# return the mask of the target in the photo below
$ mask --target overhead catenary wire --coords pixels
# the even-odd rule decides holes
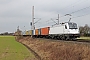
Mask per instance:
[[[86,9],[90,8],[90,6],[87,6],[87,7],[74,11],[70,13],[67,14],[73,14]],[[60,18],[65,16],[65,14],[61,16],[60,17]],[[71,4],[73,8],[73,5],[75,8],[75,5]],[[86,0],[84,1],[88,1],[90,0]],[[78,0],[80,1],[82,0]],[[82,2],[84,2],[83,0]],[[77,0],[77,2],[78,2],[78,1]],[[71,8],[70,7],[70,9],[71,9]],[[65,8],[65,10],[66,10],[66,9]]]
[[[90,8],[90,6],[87,6],[87,7],[74,11],[68,14],[72,14],[71,15],[78,12],[85,10]],[[64,15],[59,18],[64,17],[65,17],[65,15]],[[84,15],[79,15],[82,16]],[[78,15],[77,17],[79,17]],[[74,16],[74,18],[75,18],[75,17]]]
[[[72,18],[72,19],[75,18],[77,18],[89,15],[90,13],[86,14],[85,14],[78,16]]]
[[[72,14],[73,14],[80,11],[90,8],[90,6],[83,8],[76,11],[69,13]]]
[[[69,5],[68,7],[71,6],[71,7],[76,6],[74,5],[82,2],[83,2],[83,0],[79,0],[75,2],[74,3]],[[80,11],[90,8],[90,6],[88,7],[86,7],[75,11],[70,13],[71,14],[73,14]],[[55,24],[56,22],[55,21],[51,19]],[[46,23],[49,24],[47,22],[49,21],[48,19]],[[60,17],[60,18],[65,16],[66,15]],[[84,0],[86,1],[88,0]],[[45,24],[44,22],[43,24]]]
[[[83,8],[72,12],[69,14],[72,14],[85,10],[89,8],[90,8],[90,6]],[[75,2],[75,4],[82,3],[80,2],[84,0],[78,0],[80,1]],[[76,6],[74,4],[70,4],[71,7]],[[85,16],[83,15],[79,16],[76,16],[78,17]],[[66,16],[64,15],[59,18]],[[49,21],[48,19],[46,23]],[[52,22],[57,23],[55,21]],[[46,22],[42,23],[45,24],[45,23]],[[72,17],[75,18],[76,18],[76,17]],[[86,1],[88,0],[85,0]],[[69,7],[69,6],[68,5],[68,7]]]
[[[62,11],[67,10],[67,8],[71,7],[72,7],[79,4],[83,2],[83,0],[79,0],[75,2],[71,4],[70,4],[67,6],[59,10]],[[64,15],[60,16],[61,17],[59,18],[64,17],[65,13]],[[85,0],[85,1],[86,1],[87,0]],[[70,9],[71,9],[72,8],[70,8]],[[58,11],[57,10],[57,12],[58,12]]]
[[[54,19],[51,18],[50,20],[43,21],[45,22],[43,23],[39,21],[38,23],[42,25],[40,25],[35,26],[40,28],[42,26],[52,26],[53,24],[57,24],[56,20],[55,22]],[[51,23],[52,23],[52,24],[51,25]]]
[[[69,8],[71,9],[76,6],[76,5],[80,5],[82,3],[86,1],[90,1],[88,0],[79,0],[75,2],[61,9],[60,11],[69,10],[66,8]],[[70,8],[71,6],[72,8]]]
[[[46,26],[50,27],[52,24],[51,23],[55,24],[53,22],[50,22],[42,24],[40,23],[42,25],[37,25],[38,28]]]
[[[76,4],[80,2],[82,0],[79,0],[75,2],[71,4],[70,4],[67,6],[61,9],[61,10],[65,10],[67,8],[72,7]]]

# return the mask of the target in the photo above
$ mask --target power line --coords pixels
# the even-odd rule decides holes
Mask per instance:
[[[38,27],[45,26],[49,26],[47,25],[51,26],[52,24],[51,23],[55,24],[52,22],[47,22],[49,23],[45,23],[43,24],[38,26]]]
[[[90,8],[90,6],[83,8],[70,13],[71,14],[73,14],[80,11]],[[84,15],[80,15],[82,16],[72,17],[75,18],[83,16],[86,16]],[[52,22],[57,23],[55,21]],[[65,16],[60,16],[62,17],[66,16],[64,15]],[[46,24],[48,22],[47,20]],[[82,0],[78,0],[80,1]]]
[[[90,6],[77,10],[68,14],[73,14],[77,12],[90,8]],[[79,1],[75,2],[76,5],[78,2],[80,2],[81,0],[79,0]],[[63,15],[59,18],[64,17],[65,15]],[[72,7],[74,6],[72,3],[71,5],[73,5]],[[87,0],[85,0],[86,2]],[[88,1],[89,1],[89,0]],[[84,1],[83,1],[84,2]],[[66,7],[67,8],[67,7]]]
[[[79,12],[83,10],[89,9],[90,7],[90,6],[83,8],[70,13],[68,14],[73,14]],[[62,16],[60,17],[62,17],[66,16],[64,15]]]
[[[80,11],[90,8],[90,6],[83,8],[76,11],[69,13],[72,14],[73,14]]]
[[[82,0],[79,0],[67,6],[62,9],[63,10],[71,6],[72,8],[73,6],[74,5],[81,1]]]
[[[74,17],[71,19],[76,18],[77,18],[85,16],[90,14],[90,13],[88,14],[86,14]]]
[[[68,6],[60,10],[63,10],[63,11],[66,10],[66,8],[69,8],[69,7],[75,7],[75,5],[79,5],[80,3],[82,3],[88,0],[83,1],[83,0],[81,1],[81,0],[79,0],[67,6]],[[88,1],[89,1],[89,0]],[[71,9],[71,8],[70,9]]]
[[[51,19],[52,21],[57,24],[52,18]]]
[[[47,20],[43,23],[41,22],[39,23],[42,24],[37,27],[44,26],[50,25],[50,26],[54,24],[57,24],[58,23],[51,18],[50,20]],[[53,24],[51,24],[52,22]]]

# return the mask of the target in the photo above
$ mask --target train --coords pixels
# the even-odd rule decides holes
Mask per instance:
[[[50,27],[46,27],[32,30],[22,31],[20,35],[27,36],[31,36],[37,38],[48,38],[53,39],[66,40],[75,40],[75,39],[80,37],[80,35],[79,28],[77,24],[73,22],[66,22],[58,24],[57,24]]]

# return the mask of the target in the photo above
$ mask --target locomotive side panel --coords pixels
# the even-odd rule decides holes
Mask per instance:
[[[64,26],[57,26],[59,27],[54,27],[50,28],[49,34],[63,34],[64,32]]]

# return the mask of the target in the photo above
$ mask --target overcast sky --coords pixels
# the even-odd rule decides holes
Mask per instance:
[[[90,0],[0,0],[0,33],[7,32],[15,32],[17,28],[18,25],[22,31],[26,30],[30,30],[31,29],[30,24],[30,23],[32,20],[32,6],[33,6],[36,8],[34,9],[35,13],[35,21],[39,21],[38,20],[40,21],[35,24],[36,26],[36,28],[48,26],[50,26],[54,24],[56,24],[52,21],[53,19],[56,23],[58,21],[56,20],[58,16],[59,13],[60,15],[60,22],[66,22],[70,19],[68,18],[72,18],[72,20],[70,21],[75,22],[80,26],[85,26],[83,25],[88,24],[90,27]],[[66,14],[70,14],[73,16],[63,16]]]

